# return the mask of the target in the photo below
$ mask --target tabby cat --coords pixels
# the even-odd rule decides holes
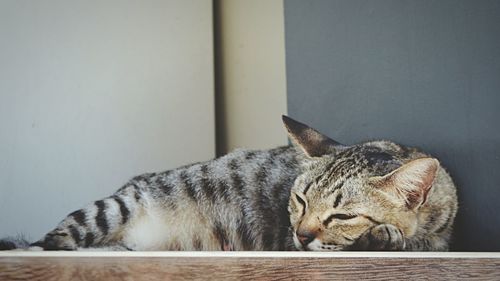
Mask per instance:
[[[417,150],[386,141],[373,141],[350,146],[342,145],[301,123],[284,116],[283,121],[295,145],[260,151],[238,150],[214,160],[195,164],[164,172],[143,174],[132,179],[114,194],[70,214],[53,230],[40,240],[30,245],[48,250],[74,250],[84,248],[143,250],[305,250],[321,251],[342,250],[407,250],[438,251],[447,250],[457,206],[455,187],[450,177],[437,160]]]

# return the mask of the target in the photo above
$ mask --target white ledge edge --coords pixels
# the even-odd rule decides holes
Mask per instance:
[[[500,259],[500,252],[297,252],[281,252],[257,251],[253,252],[249,251],[212,252],[208,251],[147,251],[97,251],[93,250],[79,251],[33,251],[13,250],[11,251],[0,251],[0,258],[9,257],[105,257],[142,257],[146,258],[151,257],[178,258],[195,257],[218,258],[413,258],[417,259],[426,258],[487,258]]]

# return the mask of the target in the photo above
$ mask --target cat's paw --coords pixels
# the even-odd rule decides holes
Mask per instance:
[[[380,251],[400,251],[405,249],[405,239],[400,229],[393,225],[389,224],[382,224],[371,228],[363,234],[353,246],[352,249],[357,250]]]
[[[370,241],[368,249],[371,250],[376,250],[397,251],[404,250],[405,246],[405,242],[403,234],[400,229],[390,224],[381,224],[370,229],[368,236],[369,241]]]
[[[30,247],[40,247],[44,250],[76,250],[77,246],[72,236],[68,232],[64,230],[57,229],[52,231],[45,235],[43,239],[31,244]]]

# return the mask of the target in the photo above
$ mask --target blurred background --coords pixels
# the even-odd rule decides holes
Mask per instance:
[[[459,187],[460,207],[452,249],[470,251],[500,251],[500,221],[497,211],[500,200],[500,134],[498,127],[500,100],[500,1],[362,0],[214,0],[106,0],[102,1],[22,0],[0,0],[0,237],[24,233],[31,239],[38,239],[70,212],[94,200],[111,194],[131,177],[145,172],[162,171],[193,162],[209,160],[239,147],[262,149],[289,143],[279,117],[285,113],[347,144],[382,138],[420,147],[438,157],[452,174]]]

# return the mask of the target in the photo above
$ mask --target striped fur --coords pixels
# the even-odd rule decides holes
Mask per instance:
[[[264,151],[238,150],[223,157],[203,163],[199,163],[160,173],[151,173],[138,176],[131,180],[110,197],[96,201],[88,206],[72,213],[41,240],[31,245],[50,250],[56,249],[73,250],[79,248],[119,245],[135,250],[294,250],[287,209],[290,190],[298,171],[297,151],[292,147],[286,146]]]
[[[440,167],[431,190],[423,195],[405,198],[406,205],[391,192],[389,184],[377,186],[373,178],[390,174],[414,160],[428,156],[416,150],[383,141],[350,146],[342,146],[311,128],[285,117],[284,121],[291,137],[297,145],[259,151],[239,150],[217,159],[164,172],[143,174],[132,179],[111,196],[97,201],[68,215],[57,227],[31,246],[51,250],[73,250],[85,248],[96,248],[136,250],[321,250],[442,250],[446,250],[457,206],[454,185],[446,172]],[[412,175],[428,179],[435,174],[416,171]],[[408,177],[408,181],[424,185],[425,181]],[[387,183],[381,177],[377,183]]]

